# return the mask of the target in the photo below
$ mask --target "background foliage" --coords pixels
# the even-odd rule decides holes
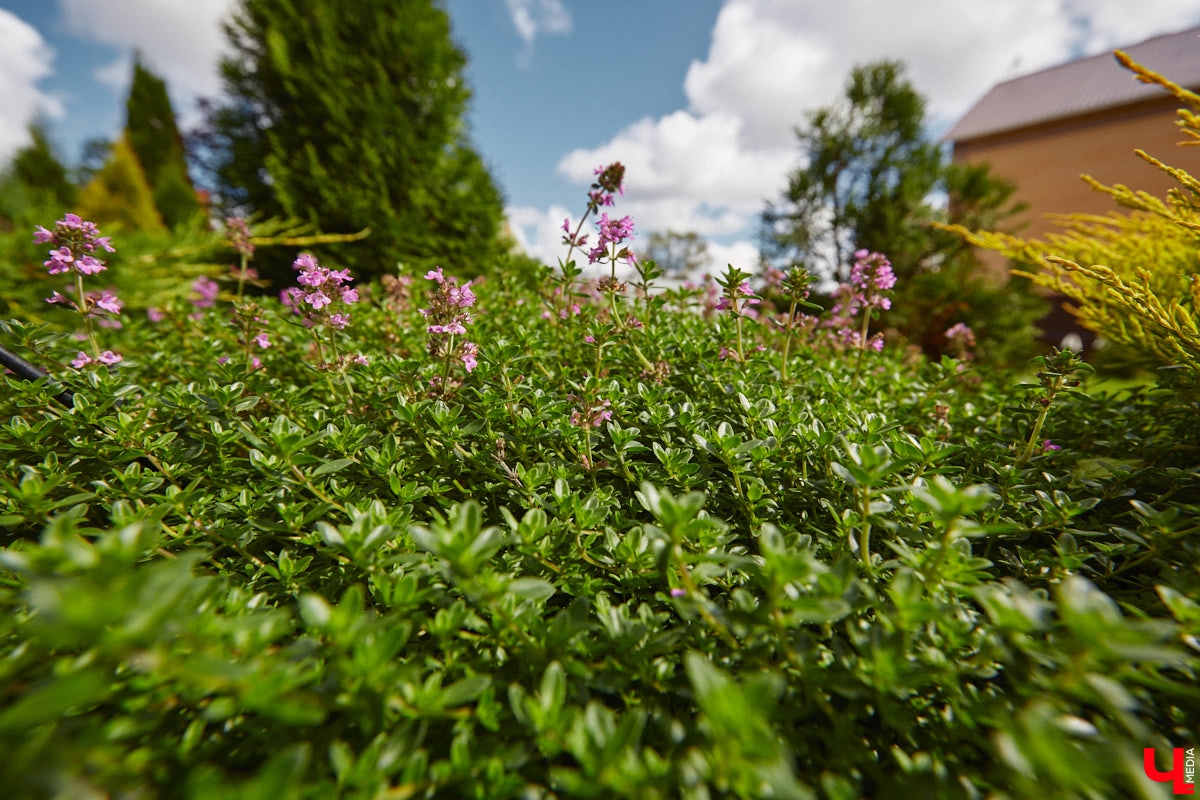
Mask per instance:
[[[502,197],[469,140],[463,119],[470,93],[463,76],[465,57],[451,39],[447,12],[431,0],[374,0],[348,5],[327,0],[243,0],[227,30],[232,53],[223,65],[229,104],[209,117],[214,127],[208,140],[217,194],[226,202],[247,203],[237,211],[288,215],[327,233],[350,233],[370,227],[371,236],[360,245],[335,250],[337,258],[370,277],[392,270],[397,260],[423,268],[446,262],[469,275],[489,271],[506,249],[501,241]]]
[[[958,237],[931,226],[935,222],[962,224],[973,228],[999,226],[1016,208],[1010,201],[1015,188],[979,166],[953,164],[940,144],[930,139],[925,130],[925,100],[905,77],[902,63],[883,61],[854,67],[839,101],[810,113],[796,132],[805,163],[791,174],[784,194],[763,212],[762,243],[764,260],[779,268],[798,262],[827,279],[844,279],[857,249],[886,253],[901,278],[899,312],[890,325],[934,356],[945,349],[944,331],[956,322],[970,322],[986,358],[1010,364],[1032,356],[1034,321],[1047,311],[1044,302],[1019,282],[985,274],[969,246]]]

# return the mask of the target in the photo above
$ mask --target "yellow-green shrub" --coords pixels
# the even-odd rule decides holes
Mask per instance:
[[[1014,271],[1066,296],[1076,304],[1070,308],[1083,325],[1109,340],[1130,346],[1147,360],[1149,366],[1181,366],[1192,381],[1200,380],[1200,327],[1197,319],[1200,291],[1200,182],[1182,169],[1173,168],[1139,149],[1136,155],[1173,177],[1179,186],[1170,190],[1166,199],[1121,185],[1106,186],[1085,175],[1084,180],[1131,211],[1104,215],[1072,214],[1058,218],[1062,232],[1049,234],[1042,240],[950,227],[978,247],[996,251],[1019,263],[1039,267],[1038,271]],[[1188,107],[1179,109],[1177,123],[1186,138],[1182,145],[1200,145],[1200,96],[1133,62],[1126,54],[1117,50],[1116,59],[1144,82],[1163,86]]]

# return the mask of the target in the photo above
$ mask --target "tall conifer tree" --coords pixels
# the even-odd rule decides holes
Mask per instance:
[[[102,225],[115,225],[126,231],[163,232],[163,222],[153,202],[153,191],[127,138],[123,138],[113,143],[107,163],[80,192],[76,213]]]
[[[164,222],[171,227],[192,219],[201,207],[188,174],[183,144],[164,81],[143,64],[139,55],[134,62],[130,92],[127,102],[127,139],[152,191],[155,205]]]
[[[76,187],[70,182],[66,169],[56,157],[43,125],[35,121],[29,128],[31,141],[14,155],[9,168],[10,178],[41,195],[47,200],[66,208],[73,202],[76,195]]]
[[[222,65],[230,101],[212,120],[209,141],[223,150],[209,169],[221,179],[214,188],[227,199],[274,198],[280,210],[333,234],[372,228],[368,239],[339,249],[337,255],[367,275],[391,271],[398,260],[417,267],[441,263],[461,274],[483,272],[501,252],[502,199],[480,158],[470,144],[463,118],[471,94],[463,79],[465,56],[452,40],[448,14],[433,0],[242,0],[227,28],[232,54]],[[241,210],[275,212],[268,206]]]

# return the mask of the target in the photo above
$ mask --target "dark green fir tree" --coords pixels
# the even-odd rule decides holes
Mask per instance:
[[[135,58],[130,92],[127,101],[127,139],[152,191],[155,206],[165,223],[172,228],[193,221],[201,207],[189,175],[182,140],[164,81],[143,64],[139,56]]]
[[[77,190],[70,180],[66,169],[56,156],[43,124],[35,122],[29,126],[30,142],[14,155],[8,169],[8,178],[29,190],[38,193],[46,202],[58,205],[65,209],[74,202]]]
[[[468,138],[464,117],[471,94],[464,80],[465,56],[452,40],[448,12],[432,0],[241,0],[227,29],[231,54],[222,65],[229,102],[209,113],[207,166],[216,195],[233,211],[291,215],[327,233],[349,233],[371,228],[368,239],[331,249],[331,254],[363,276],[393,271],[398,260],[415,269],[440,264],[462,276],[488,271],[502,254],[502,197]]]

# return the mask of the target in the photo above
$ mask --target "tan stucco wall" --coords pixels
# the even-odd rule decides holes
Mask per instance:
[[[1120,209],[1107,195],[1093,190],[1078,177],[1085,172],[1105,185],[1122,184],[1162,196],[1176,184],[1170,177],[1143,161],[1134,152],[1137,147],[1167,163],[1200,176],[1200,146],[1177,147],[1183,137],[1174,123],[1177,103],[1173,97],[1164,99],[954,144],[954,160],[970,163],[989,163],[995,173],[1017,183],[1016,198],[1028,204],[1030,208],[1013,221],[1029,224],[1019,232],[1025,238],[1037,238],[1056,227],[1043,216],[1047,213],[1086,213],[1101,214]],[[1002,270],[1006,262],[990,254],[981,254],[990,269]]]

